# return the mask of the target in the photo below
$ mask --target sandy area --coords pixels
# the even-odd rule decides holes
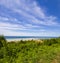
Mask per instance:
[[[17,41],[24,40],[22,41],[29,40],[39,40],[41,39],[33,38],[25,38],[17,39],[19,38],[15,39],[7,39],[8,42],[13,41]]]

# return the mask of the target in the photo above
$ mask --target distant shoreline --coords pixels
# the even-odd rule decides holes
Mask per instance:
[[[20,39],[22,38],[18,38],[16,39],[5,39],[8,41],[19,41],[24,40],[22,41],[29,40],[40,40],[36,38],[24,38]]]
[[[37,37],[25,36],[27,37],[23,36],[5,36],[6,40],[9,41],[17,41],[24,40],[22,41],[29,40],[36,40],[47,39],[56,38],[58,37]]]

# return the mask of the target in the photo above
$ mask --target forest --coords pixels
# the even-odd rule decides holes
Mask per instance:
[[[6,40],[4,36],[0,36],[0,63],[60,63],[60,37],[56,38],[46,39],[40,39],[40,41],[36,40],[31,40],[25,41],[21,40],[16,42],[13,41],[9,42]]]

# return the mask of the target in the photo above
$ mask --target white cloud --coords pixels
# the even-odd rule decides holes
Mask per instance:
[[[13,21],[17,23],[21,23],[18,19],[9,17],[4,17],[0,16],[0,22],[10,22],[8,21],[12,22],[13,22]]]
[[[25,27],[19,24],[20,25],[16,24],[8,23],[0,22],[0,29],[4,29],[7,30],[5,29],[17,30],[21,30],[25,29]]]
[[[54,33],[56,32],[52,32],[50,31],[51,32],[40,31],[39,33],[35,32],[36,33],[32,32],[18,32],[10,30],[6,30],[2,29],[0,31],[0,35],[2,35],[4,33],[5,36],[60,36],[60,34],[58,32]]]
[[[17,31],[22,30],[22,31],[27,30],[27,31],[30,30],[31,32],[32,28],[40,28],[40,31],[42,31],[41,28],[43,28],[37,25],[27,24],[24,25],[20,24],[14,24],[6,22],[0,22],[0,29],[7,30],[13,30]],[[34,31],[36,31],[35,29]],[[38,30],[37,29],[37,31],[38,31]]]
[[[57,22],[56,24],[55,20],[58,19],[53,16],[49,16],[49,17],[45,14],[43,9],[39,6],[38,6],[37,2],[32,0],[32,3],[31,0],[26,0],[28,1],[24,0],[0,0],[0,4],[4,5],[8,8],[15,12],[19,13],[21,15],[29,21],[35,23],[45,25],[57,25]],[[37,17],[41,19],[39,19],[35,18]]]
[[[23,16],[26,20],[22,19],[22,21],[19,20],[18,18],[20,18],[20,16],[18,16],[18,18],[8,18],[8,17],[0,17],[0,28],[2,33],[4,33],[6,35],[6,34],[9,35],[9,34],[24,35],[25,34],[25,35],[30,35],[31,34],[32,35],[33,34],[33,35],[35,34],[38,35],[37,33],[28,33],[28,34],[27,33],[24,33],[22,32],[20,33],[20,32],[12,31],[12,30],[32,30],[32,28],[36,28],[36,29],[39,28],[39,30],[36,30],[41,32],[41,31],[46,31],[41,27],[41,25],[45,25],[45,26],[56,26],[56,25],[59,25],[59,23],[56,21],[57,20],[57,17],[53,16],[52,15],[48,16],[46,14],[43,9],[41,8],[41,6],[38,6],[37,2],[35,0],[0,0],[0,4],[3,5],[12,11],[11,11],[20,15]],[[13,22],[14,20],[15,24],[12,23],[12,24],[8,22]],[[40,33],[40,35],[44,35],[45,33]],[[22,24],[22,21],[26,22],[26,23]],[[2,21],[7,21],[8,23],[5,22],[4,23]],[[29,22],[28,24],[27,22]],[[17,22],[18,24],[16,24]],[[8,30],[11,29],[11,30]],[[40,25],[38,26],[38,25]],[[4,31],[6,31],[4,32]],[[7,33],[7,32],[9,32]],[[41,29],[42,28],[42,29]],[[6,32],[6,33],[5,32]]]
[[[47,19],[47,18],[46,14],[45,14],[43,9],[39,6],[38,6],[37,2],[32,0],[32,3],[31,0],[26,0],[28,1],[24,0],[0,0],[0,4],[4,5],[8,8],[12,10],[21,14],[22,15],[28,17],[26,18],[30,17],[35,16],[33,17],[38,17],[42,19]],[[32,15],[29,14],[30,12],[31,14]],[[52,18],[54,18],[53,15]],[[49,17],[50,17],[50,16],[49,15]]]

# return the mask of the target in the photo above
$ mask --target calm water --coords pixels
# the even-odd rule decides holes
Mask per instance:
[[[17,40],[15,41],[20,40],[30,40],[35,39],[33,40],[42,39],[46,39],[55,38],[57,37],[46,37],[34,36],[5,36],[6,40],[9,41],[13,41]]]

